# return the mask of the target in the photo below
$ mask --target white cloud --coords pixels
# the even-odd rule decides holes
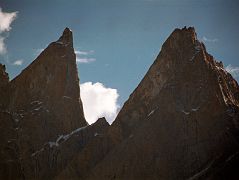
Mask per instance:
[[[94,52],[93,50],[87,51],[81,51],[77,50],[75,51],[76,57],[76,61],[79,63],[90,63],[96,61],[96,59],[94,58],[86,57],[95,53]]]
[[[19,60],[15,60],[17,61],[13,62],[13,65],[20,66],[23,64],[23,60],[21,59]]]
[[[16,19],[17,15],[18,12],[10,12],[12,13],[4,12],[2,10],[0,6],[0,54],[5,54],[7,51],[4,41],[7,38],[3,36],[4,31],[5,32],[7,32],[11,30],[11,27],[10,26],[12,22]]]
[[[14,21],[17,16],[17,12],[10,12],[12,13],[3,12],[0,6],[0,32],[9,31],[11,30],[11,27],[10,26],[13,21]]]
[[[38,48],[40,49],[36,49],[36,55],[38,55],[42,52],[43,52],[44,49],[42,48]]]
[[[77,55],[89,55],[94,53],[94,51],[93,50],[87,51],[80,51],[76,50],[75,53]]]
[[[77,57],[76,60],[76,62],[83,63],[90,63],[96,61],[96,59],[94,58],[83,58]]]
[[[216,38],[212,39],[206,38],[208,37],[203,36],[202,40],[205,42],[213,42],[213,43],[218,41],[218,39]]]
[[[6,48],[4,42],[5,38],[0,36],[0,54],[5,54],[6,52]]]
[[[87,82],[80,85],[81,97],[83,104],[84,112],[87,122],[90,124],[94,123],[97,119],[101,117],[105,117],[107,121],[111,124],[114,120],[119,110],[119,106],[117,102],[119,95],[117,91],[117,89],[108,88],[103,85],[103,84],[98,82],[93,84],[92,82]]]
[[[226,71],[230,73],[231,75],[232,73],[232,76],[236,78],[237,77],[239,77],[239,67],[232,66],[230,63],[225,69],[226,69]]]

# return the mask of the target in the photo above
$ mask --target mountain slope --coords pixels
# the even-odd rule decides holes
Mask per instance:
[[[0,179],[18,179],[23,178],[23,177],[19,156],[18,151],[18,147],[16,143],[17,134],[15,130],[16,126],[11,114],[8,109],[9,100],[10,96],[9,91],[10,93],[10,84],[8,74],[6,73],[6,69],[4,65],[0,64]]]
[[[175,29],[163,45],[158,56],[143,79],[126,102],[111,127],[103,117],[90,126],[85,120],[80,95],[79,81],[76,64],[76,57],[74,52],[72,32],[66,28],[59,40],[51,43],[21,74],[10,82],[4,65],[0,65],[0,179],[155,179],[239,179],[238,167],[239,163],[239,87],[237,83],[229,73],[225,71],[222,63],[215,60],[207,51],[203,43],[198,40],[194,28],[190,27],[181,29]]]
[[[205,176],[210,177],[225,165],[228,159],[239,152],[238,134],[239,110],[239,88],[237,83],[230,74],[225,71],[221,62],[216,62],[212,56],[208,54],[203,43],[197,40],[196,34],[194,28],[190,28],[176,29],[170,36],[163,45],[161,51],[153,64],[143,79],[123,107],[109,130],[109,136],[114,143],[115,147],[106,156],[103,161],[94,168],[88,179],[186,179],[190,178],[195,179]]]
[[[0,110],[1,130],[0,135],[1,139],[0,148],[1,153],[0,168],[1,166],[0,177],[3,179],[45,179],[46,176],[49,180],[58,174],[71,160],[94,136],[95,132],[102,132],[109,127],[108,123],[101,123],[97,122],[93,125],[89,126],[85,119],[80,94],[79,82],[76,61],[76,56],[74,52],[72,32],[67,27],[61,36],[57,41],[53,42],[25,69],[14,79],[10,82],[4,66],[0,64]]]

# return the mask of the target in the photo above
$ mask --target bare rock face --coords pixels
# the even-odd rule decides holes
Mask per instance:
[[[7,108],[9,101],[10,94],[9,89],[9,84],[10,84],[8,75],[6,71],[5,65],[0,64],[0,179],[19,179],[23,178],[23,174],[21,172],[21,165],[19,159],[19,150],[16,142],[17,136],[15,129],[16,128],[14,120],[13,120],[11,115]]]
[[[2,172],[0,172],[4,179],[36,179],[53,178],[61,169],[65,167],[72,157],[84,144],[88,140],[84,136],[81,143],[75,141],[71,144],[59,146],[60,141],[65,141],[75,136],[80,129],[89,126],[84,117],[82,103],[80,97],[80,92],[78,75],[76,63],[76,58],[73,47],[73,41],[72,32],[67,27],[58,41],[53,42],[25,69],[14,79],[10,81],[3,65],[0,66],[0,97],[1,95],[0,105],[1,129],[0,136],[3,140],[0,145],[1,157],[0,163]],[[6,165],[6,162],[13,162],[9,165]],[[62,156],[61,151],[64,152]],[[11,175],[16,174],[16,176]]]
[[[52,141],[44,144],[43,146],[31,154],[31,158],[25,163],[30,165],[31,169],[34,173],[34,176],[30,178],[39,179],[45,179],[47,176],[47,179],[54,179],[62,174],[62,171],[66,169],[70,166],[71,162],[75,160],[79,153],[81,155],[85,147],[89,146],[90,142],[95,140],[97,135],[104,135],[108,129],[109,125],[104,119],[103,123],[101,119],[91,125],[86,126],[76,129],[71,132],[67,134],[62,134]],[[72,179],[72,173],[68,177],[63,179]],[[93,147],[96,149],[98,148]]]
[[[143,79],[124,105],[113,124],[110,127],[104,118],[100,118],[95,124],[88,125],[84,117],[80,95],[79,82],[73,45],[72,33],[67,27],[59,39],[52,43],[18,76],[10,82],[4,66],[0,64],[0,179],[131,179],[165,179],[169,180],[188,179],[239,179],[238,167],[239,163],[239,86],[233,78],[224,68],[222,63],[215,60],[207,51],[203,43],[198,40],[194,27],[179,29],[175,29],[163,45],[161,51],[153,64]]]
[[[91,172],[87,179],[204,179],[217,179],[219,171],[225,175],[226,180],[228,175],[226,172],[233,169],[228,164],[234,157],[238,159],[239,147],[239,87],[237,83],[229,73],[225,71],[222,64],[216,61],[207,51],[203,43],[198,40],[194,28],[190,28],[176,29],[165,42],[157,58],[141,82],[124,105],[110,129],[108,135],[113,143],[114,147],[96,167]]]
[[[83,179],[89,175],[90,171],[91,170],[102,160],[112,147],[112,143],[109,143],[107,135],[107,130],[108,132],[109,125],[105,118],[100,118],[92,125],[91,126],[88,132],[94,132],[94,137],[90,139],[84,147],[84,148],[77,153],[72,160],[67,166],[55,179],[59,180],[72,179]]]
[[[7,72],[6,74],[6,69],[5,65],[0,64],[0,98],[1,96],[0,101],[0,109],[3,110],[1,109],[6,109],[7,106],[9,102],[9,93],[8,95],[9,91],[9,78]]]
[[[38,56],[36,60],[25,69],[21,74],[11,81],[11,86],[13,90],[12,96],[10,104],[10,109],[16,111],[28,110],[34,106],[36,106],[41,109],[32,109],[33,113],[38,113],[42,111],[48,112],[56,118],[48,121],[48,122],[61,130],[68,132],[81,126],[85,126],[87,124],[84,118],[82,104],[80,98],[79,82],[76,64],[76,58],[73,47],[72,33],[67,27],[58,41],[52,43]],[[72,111],[65,111],[69,109]]]
[[[9,107],[10,111],[15,113],[14,118],[18,123],[19,148],[21,149],[20,155],[23,160],[24,173],[27,178],[42,176],[38,172],[39,171],[38,165],[34,166],[29,164],[29,159],[33,153],[42,148],[43,145],[55,140],[61,135],[70,133],[76,129],[88,125],[84,117],[82,105],[80,98],[79,82],[76,64],[76,58],[73,47],[73,42],[72,33],[67,27],[59,39],[59,40],[50,44],[21,74],[11,81],[11,85],[12,93]],[[47,163],[52,164],[55,159],[50,159]]]
[[[17,142],[16,124],[12,118],[11,114],[7,111],[0,111],[0,162],[0,179],[24,179],[24,176],[22,172],[22,167],[20,161],[19,152],[19,148]]]

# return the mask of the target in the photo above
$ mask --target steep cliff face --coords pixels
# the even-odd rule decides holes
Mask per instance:
[[[89,146],[90,143],[96,139],[98,134],[104,135],[108,129],[109,125],[105,120],[103,121],[100,119],[93,124],[76,129],[71,132],[67,134],[63,134],[59,136],[55,139],[51,141],[46,143],[41,147],[31,154],[30,158],[25,162],[27,166],[33,172],[29,178],[30,179],[34,178],[35,179],[50,179],[54,179],[62,174],[62,171],[69,168],[72,161],[76,160],[78,155],[83,153],[85,147]],[[62,179],[72,179],[73,175],[72,172]],[[97,150],[99,148],[95,147],[93,148]],[[82,169],[78,170],[82,172]],[[85,163],[84,161],[80,163]],[[93,157],[96,158],[98,157]]]
[[[123,131],[122,135],[126,137],[129,135],[132,129],[143,121],[144,121],[148,114],[159,104],[164,106],[168,106],[168,112],[170,113],[172,108],[179,111],[191,112],[190,108],[197,109],[203,102],[208,103],[215,103],[219,111],[229,104],[233,104],[238,105],[239,95],[237,82],[233,79],[231,75],[224,70],[222,64],[215,61],[212,56],[207,53],[204,44],[198,41],[196,35],[194,28],[190,28],[186,29],[176,29],[170,36],[163,45],[160,53],[155,61],[139,85],[131,95],[129,99],[125,104],[112,127],[118,127],[122,126]],[[160,97],[160,101],[156,102],[154,101]],[[209,108],[216,108],[208,105]],[[164,99],[163,97],[162,93],[165,93]],[[207,111],[211,113],[210,109]]]
[[[212,56],[208,54],[203,43],[198,41],[194,28],[190,28],[176,29],[165,42],[157,58],[139,85],[132,94],[121,110],[109,131],[109,136],[115,146],[105,158],[102,162],[97,165],[88,179],[95,179],[99,178],[106,179],[185,179],[190,178],[195,179],[205,177],[212,177],[211,174],[215,174],[235,155],[239,152],[238,134],[239,130],[239,88],[237,83],[228,72],[224,70],[222,63],[216,62]]]
[[[10,82],[11,90],[11,94],[9,108],[10,112],[12,112],[13,118],[17,123],[18,143],[20,151],[20,156],[22,160],[23,168],[26,178],[31,178],[36,175],[39,170],[37,166],[30,165],[29,160],[34,152],[42,148],[43,145],[56,139],[63,134],[67,134],[78,128],[88,125],[84,117],[82,105],[80,98],[79,82],[76,64],[76,58],[73,47],[73,40],[72,33],[67,27],[58,41],[53,42],[19,75]],[[50,164],[53,162],[47,162]],[[54,161],[50,159],[49,161]]]
[[[12,117],[10,112],[8,110],[9,99],[10,95],[9,86],[10,84],[8,74],[6,73],[6,69],[4,65],[0,64],[0,179],[18,179],[23,178],[23,175],[21,171],[22,171],[19,159],[19,151],[16,140],[17,138],[17,134],[15,130],[16,126],[16,125]]]
[[[51,114],[55,118],[50,118],[47,122],[62,131],[68,132],[81,126],[85,126],[87,124],[84,118],[83,110],[80,95],[79,82],[76,64],[76,58],[73,47],[73,42],[72,33],[67,27],[58,41],[52,43],[38,56],[36,60],[31,63],[21,74],[11,81],[11,87],[13,91],[10,103],[10,110],[15,111],[24,111],[24,109],[36,111],[32,113],[38,113],[44,111]],[[70,112],[65,110],[70,109]]]
[[[90,126],[94,127],[98,127],[91,130],[88,132],[94,132],[94,137],[85,145],[83,149],[76,154],[70,163],[68,163],[67,167],[61,172],[59,174],[55,179],[59,180],[72,179],[83,179],[88,176],[91,172],[90,171],[102,160],[112,147],[112,143],[109,143],[107,135],[107,130],[108,132],[109,125],[105,118],[99,118],[97,122]]]
[[[124,105],[111,127],[104,118],[100,118],[95,124],[88,125],[84,117],[80,95],[79,82],[73,45],[72,33],[67,27],[59,39],[52,43],[18,76],[10,82],[4,66],[0,64],[0,179],[151,179],[239,179],[237,170],[239,163],[239,87],[237,83],[229,73],[225,71],[222,63],[215,60],[207,51],[203,43],[198,40],[194,28],[176,29],[165,42],[157,58],[143,79]]]
[[[25,69],[14,79],[10,81],[3,65],[0,66],[0,94],[1,98],[0,102],[1,106],[1,127],[0,137],[4,140],[0,142],[2,155],[1,162],[4,171],[0,173],[4,179],[11,178],[15,179],[20,178],[32,179],[33,178],[40,179],[45,177],[52,178],[70,161],[74,153],[78,152],[87,141],[94,132],[88,133],[87,136],[81,137],[80,142],[72,141],[72,143],[59,146],[60,142],[71,142],[71,139],[82,129],[88,129],[88,124],[84,117],[82,103],[80,97],[80,92],[78,75],[76,63],[76,58],[73,47],[73,41],[72,32],[67,27],[58,41],[53,42]],[[5,166],[6,162],[12,161],[12,164]],[[19,173],[15,173],[17,169],[19,169]],[[19,174],[16,177],[12,174]]]
[[[2,110],[7,108],[9,101],[9,78],[7,72],[6,74],[6,69],[5,65],[0,64],[0,98],[1,96],[0,101],[0,109]]]

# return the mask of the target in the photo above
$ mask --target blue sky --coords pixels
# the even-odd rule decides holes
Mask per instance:
[[[3,12],[13,12],[18,11],[17,17],[11,25],[12,29],[8,32],[4,33],[7,51],[4,55],[0,55],[0,62],[6,64],[10,77],[13,78],[18,74],[29,64],[33,61],[41,49],[45,48],[49,43],[58,39],[65,27],[69,27],[74,32],[74,46],[76,51],[82,51],[80,57],[84,61],[90,60],[92,62],[86,63],[78,63],[79,74],[81,83],[88,82],[101,82],[104,86],[116,89],[119,95],[119,105],[121,106],[141,80],[159,52],[163,43],[173,30],[178,27],[189,26],[195,26],[198,36],[198,38],[205,42],[208,52],[217,59],[223,62],[225,66],[230,64],[235,73],[235,76],[239,74],[239,56],[238,52],[239,48],[239,2],[232,0],[182,0],[178,1],[174,0],[43,0],[39,1],[35,0],[0,0],[0,6]],[[22,62],[21,66],[14,64],[17,60]]]

